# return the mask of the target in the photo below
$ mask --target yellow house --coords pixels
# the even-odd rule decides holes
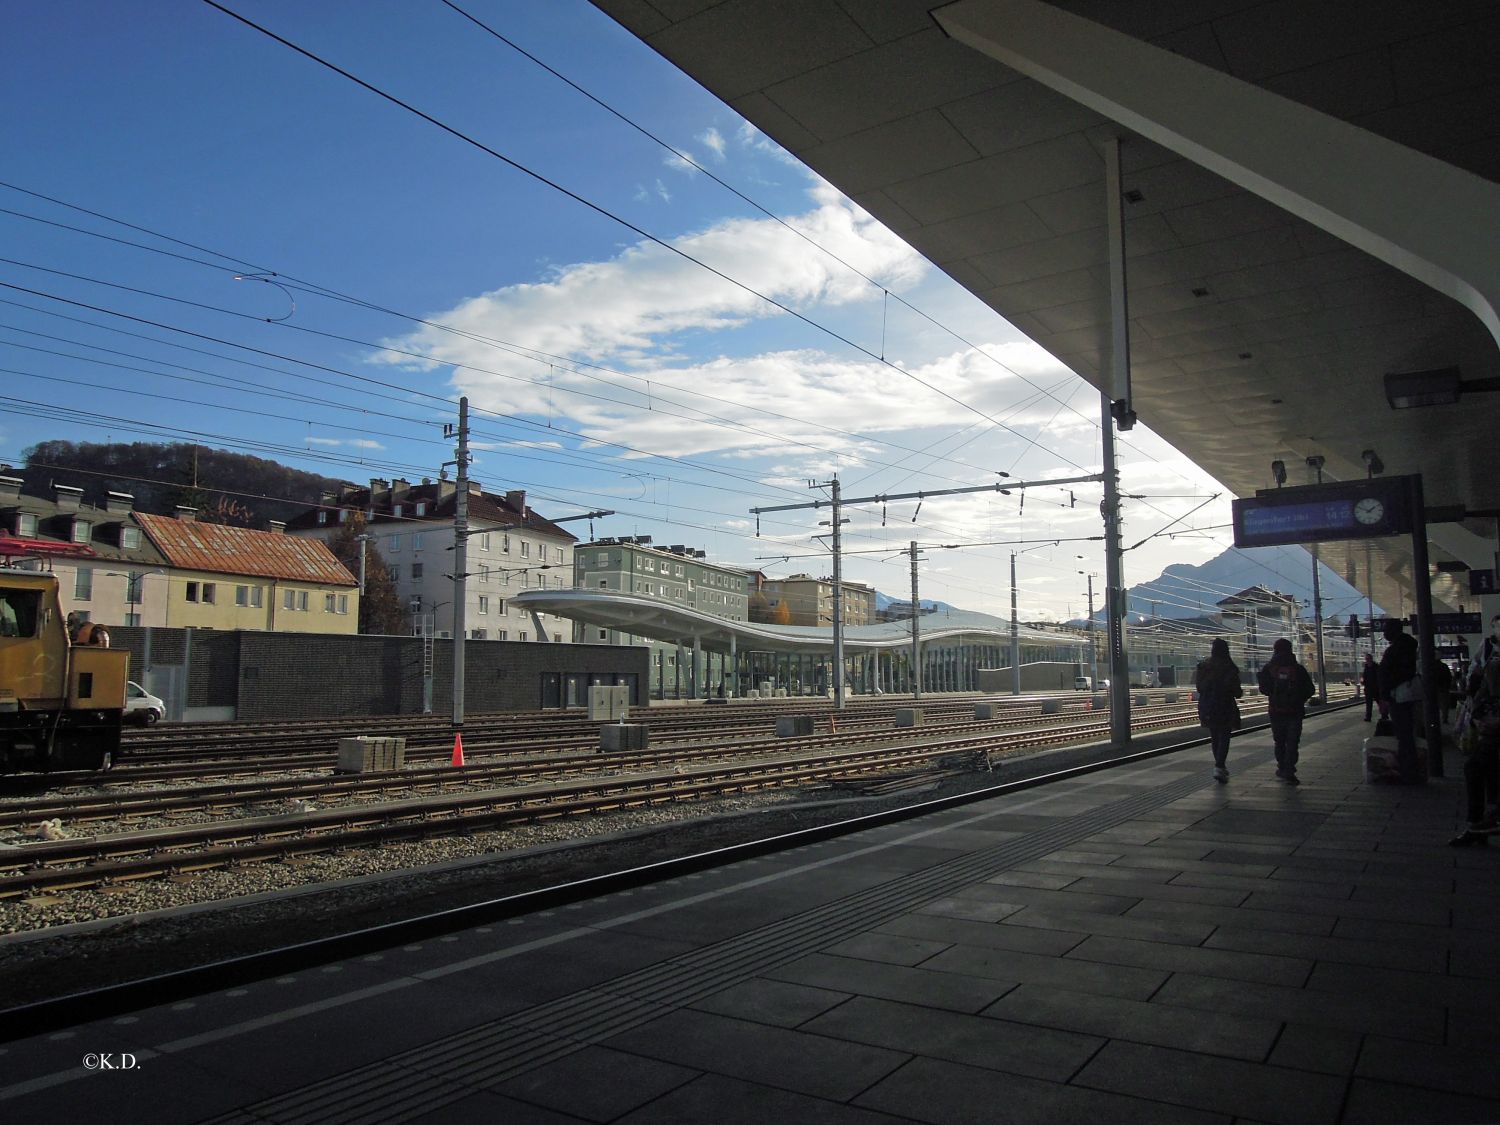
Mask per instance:
[[[279,529],[267,531],[196,522],[190,509],[179,509],[178,518],[135,512],[135,519],[172,568],[166,576],[168,607],[165,624],[176,629],[185,627],[341,634],[358,632],[358,581],[321,541],[285,535]]]

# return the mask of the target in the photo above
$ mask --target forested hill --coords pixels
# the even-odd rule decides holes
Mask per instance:
[[[267,459],[198,445],[150,443],[83,443],[55,440],[41,442],[25,451],[26,464],[5,474],[22,477],[24,493],[52,500],[55,483],[83,488],[85,502],[102,507],[107,490],[133,494],[135,509],[170,516],[178,504],[198,508],[200,520],[251,527],[264,527],[267,520],[288,520],[319,501],[321,492],[337,490],[338,480],[294,469]]]

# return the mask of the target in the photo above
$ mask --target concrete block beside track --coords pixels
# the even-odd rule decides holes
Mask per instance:
[[[616,723],[601,726],[600,751],[620,751],[643,750],[648,747],[648,727],[644,724],[634,724]]]
[[[993,703],[976,703],[974,718],[977,720],[992,720],[997,718],[997,705]]]
[[[1061,713],[1061,700],[1055,699],[1043,699],[1040,712],[1044,715],[1052,715]]]
[[[355,736],[340,738],[335,772],[348,773],[358,773],[404,768],[406,738],[391,736]]]
[[[923,726],[923,710],[919,708],[898,708],[895,712],[895,725],[898,728]]]
[[[814,734],[814,715],[796,715],[794,716],[778,716],[776,723],[776,731],[777,737],[793,737],[808,736]]]

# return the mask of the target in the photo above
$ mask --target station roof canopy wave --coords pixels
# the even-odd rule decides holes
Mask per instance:
[[[732,621],[693,609],[634,594],[593,590],[537,591],[519,593],[508,602],[529,612],[554,614],[600,628],[606,628],[673,643],[698,641],[705,649],[728,652],[732,638],[738,650],[823,654],[833,648],[833,629],[826,627],[790,626]],[[920,643],[1010,644],[1010,623],[989,615],[965,610],[923,615],[919,621]],[[844,646],[849,653],[910,648],[911,638],[910,621],[844,627]],[[1020,626],[1017,637],[1022,645],[1087,649],[1088,641],[1083,637]]]
[[[1242,498],[1271,486],[1274,460],[1308,483],[1307,457],[1323,457],[1327,480],[1361,481],[1372,449],[1390,474],[1422,474],[1427,504],[1448,508],[1448,520],[1429,524],[1435,602],[1450,609],[1468,596],[1462,569],[1492,566],[1500,489],[1493,450],[1499,400],[1471,396],[1500,388],[1500,131],[1494,110],[1500,89],[1495,47],[1500,18],[1489,0],[1201,0],[994,0],[850,2],[846,0],[592,0],[596,5],[698,81],[1087,381],[1110,391],[1111,301],[1105,148],[1119,137],[1133,407],[1140,419]],[[1412,551],[1405,537],[1325,544],[1323,562],[1386,606],[1412,603]],[[1384,376],[1456,370],[1446,403],[1400,410]]]

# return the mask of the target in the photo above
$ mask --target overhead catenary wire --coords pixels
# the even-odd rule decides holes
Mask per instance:
[[[893,370],[962,408],[988,420],[1026,443],[1045,450],[1079,469],[1083,467],[1032,438],[999,421],[980,409],[937,387],[787,304],[759,291],[597,203],[356,75],[349,71],[213,0],[200,0],[205,4],[443,131],[667,251],[685,260],[880,364]]]

